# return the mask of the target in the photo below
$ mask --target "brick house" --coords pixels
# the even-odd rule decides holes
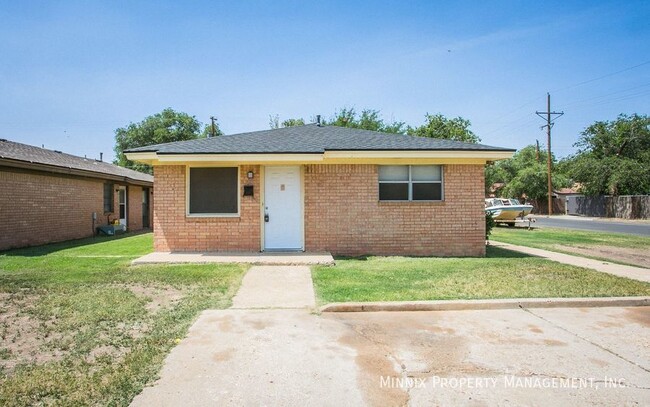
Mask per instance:
[[[484,191],[484,167],[486,162],[510,157],[515,150],[437,139],[431,139],[315,124],[142,147],[126,151],[128,158],[154,166],[155,185],[154,202],[154,250],[159,251],[246,251],[251,252],[281,250],[328,251],[337,255],[358,255],[365,254],[398,255],[481,256],[485,253]]]
[[[153,176],[97,160],[74,156],[60,152],[0,139],[0,217],[3,231],[0,235],[0,250],[55,242],[92,236],[98,226],[117,219],[131,231],[150,227],[153,209],[151,202],[153,186]]]

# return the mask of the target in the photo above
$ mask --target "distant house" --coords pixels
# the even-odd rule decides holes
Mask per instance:
[[[283,250],[326,251],[340,255],[380,254],[399,255],[483,256],[485,252],[484,169],[486,162],[512,157],[514,150],[483,145],[314,124],[134,148],[125,152],[129,159],[153,165],[155,178],[154,221],[154,250],[159,251],[268,251]]]
[[[575,208],[577,204],[576,198],[585,196],[580,191],[582,184],[576,183],[570,188],[562,188],[553,190],[554,196],[561,200],[563,204],[565,213],[569,214],[575,210],[571,208]]]
[[[92,236],[97,226],[105,224],[116,219],[129,230],[138,230],[150,227],[153,176],[93,159],[89,159],[6,140],[0,138],[0,216],[2,227],[0,235],[0,250],[48,243]]]

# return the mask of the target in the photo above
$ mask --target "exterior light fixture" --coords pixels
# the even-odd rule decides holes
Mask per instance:
[[[254,177],[254,172],[252,171],[248,171],[247,174],[247,178],[249,179],[253,179]]]

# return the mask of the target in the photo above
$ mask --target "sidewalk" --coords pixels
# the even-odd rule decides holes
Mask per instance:
[[[315,308],[315,298],[310,268],[306,266],[253,266],[244,277],[240,288],[233,299],[232,309],[286,308]]]
[[[621,277],[633,279],[645,282],[650,282],[650,269],[617,264],[581,257],[575,256],[534,248],[509,244],[495,241],[489,241],[492,246],[523,253],[544,258],[561,263],[587,268]]]

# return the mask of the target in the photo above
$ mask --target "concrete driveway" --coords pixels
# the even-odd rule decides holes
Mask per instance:
[[[303,405],[307,406],[414,405],[650,405],[650,307],[633,308],[594,308],[421,312],[335,313],[311,314],[304,310],[225,310],[204,312],[183,341],[169,355],[157,383],[143,391],[132,403],[137,406],[162,405]]]

